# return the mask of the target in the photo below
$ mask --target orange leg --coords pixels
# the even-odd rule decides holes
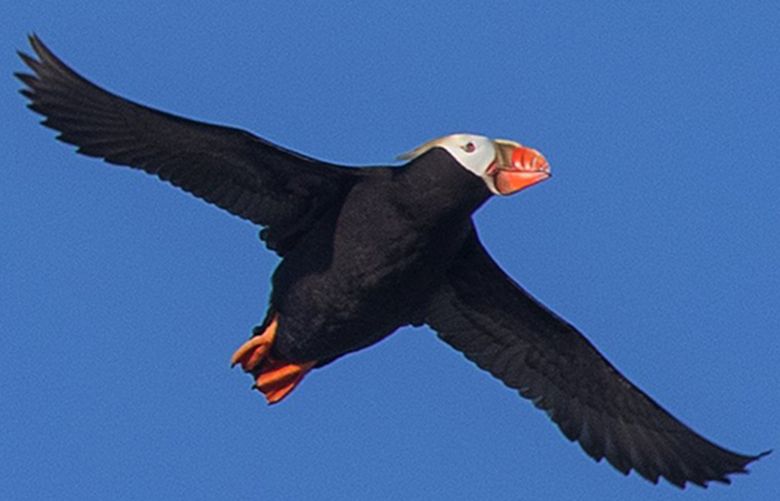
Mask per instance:
[[[277,360],[270,356],[271,349],[275,339],[278,326],[278,315],[274,314],[272,320],[262,333],[253,337],[239,348],[233,355],[231,359],[232,365],[240,364],[243,370],[255,376],[255,383],[254,387],[264,394],[268,403],[273,404],[279,402],[297,386],[309,370],[315,365],[316,361],[301,363],[293,363]]]
[[[278,327],[277,315],[274,316],[271,322],[262,333],[251,338],[235,351],[231,358],[231,362],[232,366],[240,364],[245,372],[251,372],[268,356],[276,336],[277,327]]]

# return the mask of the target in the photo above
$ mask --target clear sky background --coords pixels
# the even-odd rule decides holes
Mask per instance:
[[[780,499],[778,452],[753,465],[753,473],[731,485],[680,491],[664,483],[656,486],[593,461],[534,407],[446,346],[428,328],[406,329],[373,347],[311,374],[285,402],[268,408],[243,372],[229,369],[229,357],[263,317],[276,257],[260,246],[256,228],[142,173],[76,155],[26,109],[11,72],[24,69],[14,50],[27,50],[26,34],[35,31],[63,59],[93,81],[128,98],[189,117],[242,127],[289,148],[332,161],[358,165],[391,163],[397,154],[437,136],[461,130],[514,139],[545,152],[555,177],[517,196],[488,203],[476,216],[485,243],[504,268],[542,300],[580,328],[619,369],[677,416],[716,442],[747,454],[780,447],[780,93],[780,6],[773,2],[594,2],[413,2],[152,2],[0,2],[0,166],[0,499],[683,499]]]

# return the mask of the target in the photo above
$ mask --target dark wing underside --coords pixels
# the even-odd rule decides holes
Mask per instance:
[[[729,483],[728,474],[745,472],[746,465],[760,457],[737,454],[720,447],[702,437],[676,419],[620,374],[576,329],[547,309],[511,280],[489,256],[474,233],[465,246],[441,290],[434,296],[426,321],[447,342],[483,369],[488,371],[548,413],[570,440],[577,440],[585,451],[597,461],[605,457],[617,469],[626,475],[632,468],[655,484],[661,476],[680,488],[688,481],[704,487],[709,480]]]
[[[58,139],[77,146],[79,153],[103,159],[110,163],[142,169],[236,215],[266,227],[261,234],[269,247],[283,255],[327,206],[341,199],[363,169],[352,169],[324,163],[290,152],[242,130],[194,121],[139,105],[99,88],[76,73],[50,52],[37,37],[31,36],[30,42],[39,60],[20,52],[20,56],[35,74],[15,74],[27,87],[20,92],[30,100],[29,108],[45,116],[43,124],[60,132]]]

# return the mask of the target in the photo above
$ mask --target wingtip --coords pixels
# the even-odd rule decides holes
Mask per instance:
[[[18,72],[13,72],[13,76],[18,79],[25,83],[25,79],[34,78],[34,76],[28,73],[25,73],[20,71]]]
[[[744,464],[746,466],[756,461],[773,453],[773,449],[769,449],[750,457],[748,462]]]
[[[698,482],[690,479],[687,482],[706,489],[711,482],[717,482],[726,485],[731,485],[733,481],[730,475],[747,475],[751,473],[747,466],[756,461],[772,453],[773,449],[770,449],[751,456],[744,456],[745,460],[743,464],[741,464],[739,468],[736,468],[731,471],[724,472],[721,476],[708,479],[702,482]]]
[[[35,69],[35,65],[39,62],[35,58],[27,53],[20,50],[15,51],[24,64],[34,71]]]
[[[736,473],[750,473],[746,466],[748,466],[773,452],[773,449],[769,449],[754,455],[743,455],[742,470]]]
[[[59,62],[59,60],[49,49],[43,42],[35,33],[28,34],[28,40],[32,48],[38,57],[42,62],[46,62],[46,60],[50,60],[55,62]]]
[[[35,32],[32,32],[28,34],[28,41],[31,46],[37,51],[37,47],[40,46],[44,46],[44,45],[40,38]]]

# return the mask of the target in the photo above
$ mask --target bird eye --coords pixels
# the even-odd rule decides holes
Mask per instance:
[[[462,146],[462,149],[468,153],[472,153],[476,150],[476,146],[473,142],[469,142]]]

